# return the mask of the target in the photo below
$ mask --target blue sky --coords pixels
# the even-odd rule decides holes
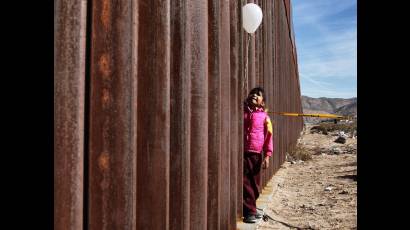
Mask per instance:
[[[298,59],[299,74],[302,94],[310,97],[349,98],[357,96],[357,0],[292,0],[293,17],[293,21]]]

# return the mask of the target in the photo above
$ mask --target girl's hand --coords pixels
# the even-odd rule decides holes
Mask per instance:
[[[262,164],[263,169],[267,169],[269,166],[269,158],[270,157],[266,156]]]

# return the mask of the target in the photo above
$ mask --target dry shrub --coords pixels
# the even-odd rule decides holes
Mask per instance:
[[[336,123],[338,124],[330,123],[321,123],[318,125],[311,128],[311,133],[320,131],[324,134],[327,134],[328,132],[341,131],[345,132],[346,133],[352,133],[357,130],[357,122],[352,122],[354,123]]]
[[[325,153],[325,149],[318,146],[317,146],[313,148],[313,154],[315,155],[319,155],[323,153],[324,151]]]
[[[292,159],[296,160],[300,160],[305,161],[310,160],[312,159],[312,155],[311,151],[304,146],[300,144],[298,144],[293,150],[289,152],[289,156],[290,155]]]
[[[320,125],[316,126],[315,126],[310,129],[310,133],[321,133],[325,135],[329,134],[328,133],[326,128]]]
[[[355,130],[357,130],[357,123],[356,122],[352,123],[336,123],[338,124],[330,123],[324,123],[320,125],[328,131],[344,131],[345,133],[352,132]]]

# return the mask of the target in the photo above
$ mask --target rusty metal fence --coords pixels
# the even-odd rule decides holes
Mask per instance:
[[[242,216],[243,124],[242,102],[249,89],[259,85],[265,88],[267,105],[271,111],[302,112],[296,52],[292,27],[290,0],[263,0],[253,1],[263,9],[264,18],[261,26],[250,40],[248,57],[249,65],[248,89],[243,88],[246,41],[248,35],[242,29],[241,8],[248,1],[218,0],[190,1],[184,0],[68,0],[55,0],[54,105],[54,226],[56,230],[76,229],[236,229],[236,223]],[[263,187],[284,162],[286,153],[294,147],[303,125],[302,118],[271,115],[274,125],[274,152],[269,169],[262,172]]]

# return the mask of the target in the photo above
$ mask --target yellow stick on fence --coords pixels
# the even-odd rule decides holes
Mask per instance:
[[[342,119],[350,119],[349,117],[345,116],[336,115],[330,114],[304,114],[296,113],[278,112],[269,112],[268,110],[268,113],[274,113],[285,116],[299,116],[312,117],[325,118]]]

